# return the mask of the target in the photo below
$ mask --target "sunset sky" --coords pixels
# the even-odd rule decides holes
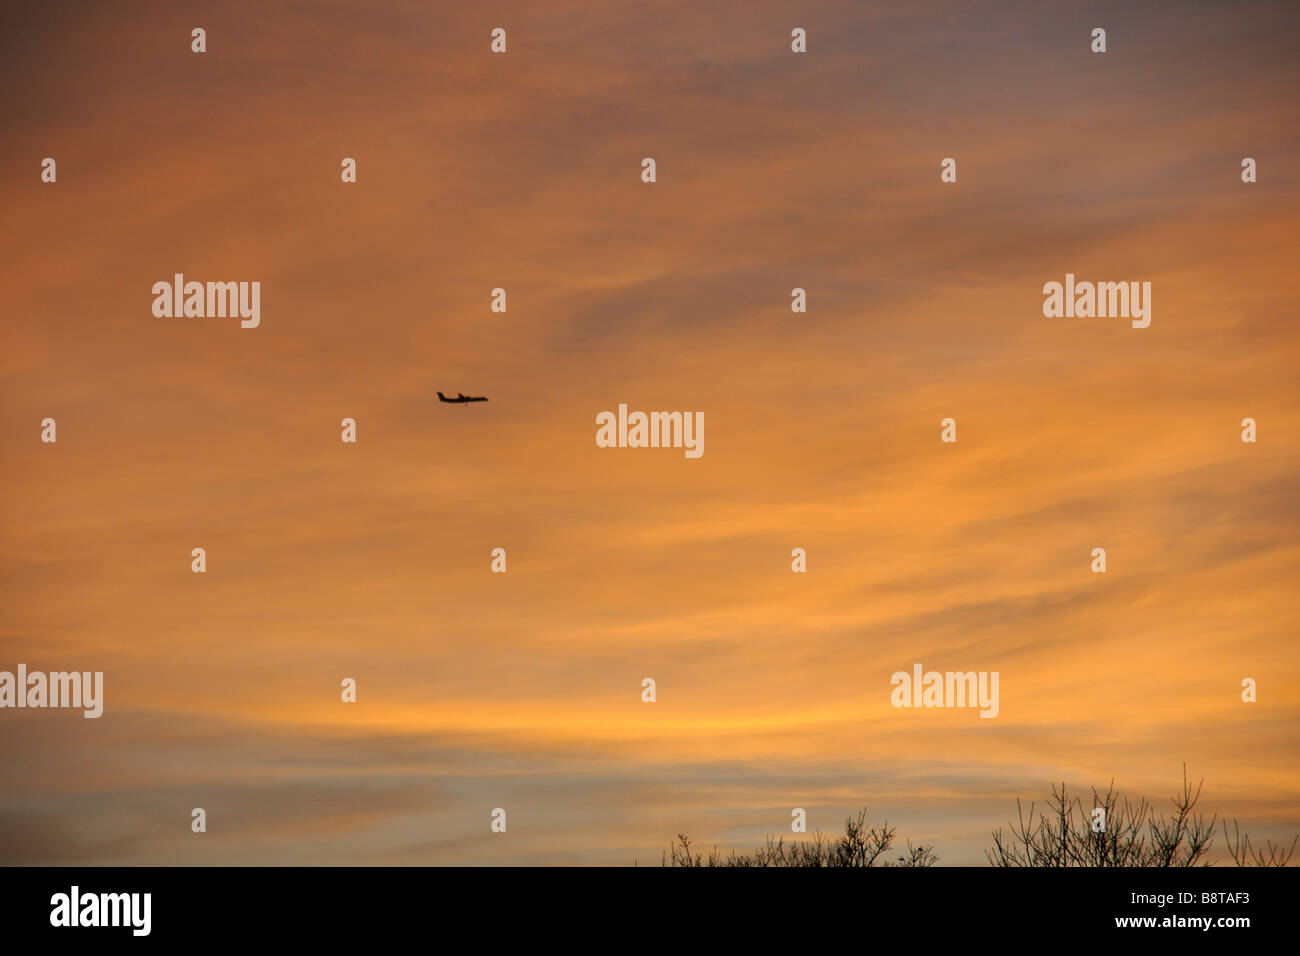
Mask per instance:
[[[674,834],[743,851],[786,833],[793,806],[827,832],[863,806],[951,864],[982,864],[990,833],[1052,785],[1117,787],[1166,807],[1187,766],[1207,811],[1238,817],[1255,838],[1300,833],[1300,374],[1297,6],[1287,3],[574,3],[14,3],[3,12],[0,290],[0,670],[103,670],[105,711],[0,710],[0,862],[68,864],[654,864]],[[596,447],[596,414],[618,408],[704,411],[705,454]],[[1070,272],[1085,280],[1152,282],[1152,321],[1044,318],[1042,285]],[[913,667],[1000,672],[1000,711],[892,708],[890,675]],[[197,281],[261,281],[261,322],[153,316],[151,286],[180,272]],[[479,406],[440,405],[436,391],[490,396]],[[508,53],[489,52],[491,28],[507,29]],[[191,808],[207,810],[208,833],[190,833]],[[792,28],[808,30],[808,53],[790,52]],[[342,158],[357,159],[358,182],[339,182]],[[489,832],[492,808],[507,809],[508,832]],[[1258,160],[1258,183],[1241,182],[1242,157]],[[942,158],[957,159],[957,183],[940,183]],[[1107,574],[1089,571],[1094,547],[1107,548]],[[207,29],[207,53],[191,53],[191,28]],[[808,313],[791,313],[792,288],[807,289]],[[958,443],[939,442],[943,418],[957,420]],[[494,547],[507,549],[508,573],[490,573]],[[342,678],[357,679],[358,703],[340,701]],[[57,444],[41,443],[42,418],[57,419]],[[791,573],[793,547],[807,549],[808,573]],[[40,182],[42,158],[57,159],[57,183]],[[192,548],[207,549],[207,573],[190,572]],[[357,420],[357,444],[339,441],[343,418]],[[656,158],[657,183],[641,182],[641,158]],[[507,289],[508,312],[489,311],[494,287]],[[1244,417],[1258,421],[1258,443],[1240,441]],[[1108,52],[1089,52],[1096,26],[1107,29]],[[1241,702],[1245,677],[1258,681],[1258,703]],[[657,680],[657,702],[641,702],[642,678]]]

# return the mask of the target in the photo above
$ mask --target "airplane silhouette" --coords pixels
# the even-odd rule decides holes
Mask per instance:
[[[447,398],[440,390],[437,394],[441,402],[448,403],[457,403],[484,402],[488,401],[488,397],[471,397],[460,393],[454,398]]]

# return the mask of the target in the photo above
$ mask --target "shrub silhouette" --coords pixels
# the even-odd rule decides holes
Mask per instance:
[[[1091,812],[1085,812],[1079,797],[1070,797],[1064,784],[1053,787],[1047,810],[1035,820],[1035,806],[1032,802],[1027,817],[1018,798],[1018,820],[1010,823],[1010,832],[993,831],[994,847],[985,853],[991,865],[1005,867],[1164,867],[1205,866],[1214,841],[1216,815],[1208,819],[1195,810],[1204,780],[1193,791],[1184,768],[1183,792],[1172,797],[1173,813],[1162,817],[1144,799],[1135,803],[1115,792],[1113,780],[1104,795],[1093,789],[1093,807],[1105,809],[1105,830],[1095,833],[1091,827]],[[1228,833],[1228,820],[1222,821],[1228,855],[1237,866],[1286,866],[1292,858],[1300,835],[1289,846],[1268,841],[1264,849],[1253,848],[1248,835],[1242,835],[1234,818],[1232,835]]]
[[[715,847],[707,854],[692,851],[690,838],[681,833],[661,859],[664,866],[683,867],[929,867],[938,860],[931,845],[914,846],[908,840],[906,852],[899,853],[894,860],[882,859],[894,844],[897,829],[887,824],[868,826],[866,807],[855,817],[846,818],[843,836],[830,840],[818,830],[809,841],[785,843],[783,837],[768,836],[766,844],[749,856],[731,851],[724,856]]]

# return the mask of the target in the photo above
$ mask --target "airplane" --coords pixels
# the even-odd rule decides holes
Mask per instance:
[[[470,397],[460,393],[454,398],[447,398],[440,390],[437,394],[441,402],[448,403],[457,403],[484,402],[488,401],[488,397]]]

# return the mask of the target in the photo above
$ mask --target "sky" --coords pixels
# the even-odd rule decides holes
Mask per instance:
[[[11,4],[0,36],[4,318],[0,332],[0,669],[103,671],[104,717],[57,709],[0,710],[0,862],[13,864],[654,865],[675,834],[743,852],[789,830],[792,807],[828,833],[862,807],[950,865],[983,864],[991,833],[1052,786],[1118,788],[1164,807],[1188,770],[1207,812],[1238,818],[1255,839],[1300,833],[1300,652],[1297,644],[1300,501],[1296,36],[1300,12],[1287,3],[525,3]],[[1000,673],[1000,713],[892,707],[890,676],[914,666]],[[595,416],[618,408],[703,411],[705,452],[597,447]],[[190,280],[261,282],[261,320],[155,317],[151,287],[180,271]],[[1152,323],[1043,317],[1043,283],[1151,281]],[[475,406],[440,405],[436,391],[490,396]],[[490,52],[492,28],[507,29],[507,53]],[[1258,161],[1258,182],[1241,182],[1242,157]],[[356,158],[357,183],[340,182],[342,158]],[[807,54],[790,51],[792,28],[807,30]],[[207,30],[207,53],[190,52],[192,28]],[[207,810],[207,833],[190,832],[193,807]],[[956,158],[957,182],[940,182],[942,158]],[[43,418],[57,419],[57,443],[41,442]],[[492,549],[506,549],[507,573],[491,573]],[[42,158],[57,160],[57,182],[41,182]],[[807,312],[791,312],[791,289],[806,289]]]

